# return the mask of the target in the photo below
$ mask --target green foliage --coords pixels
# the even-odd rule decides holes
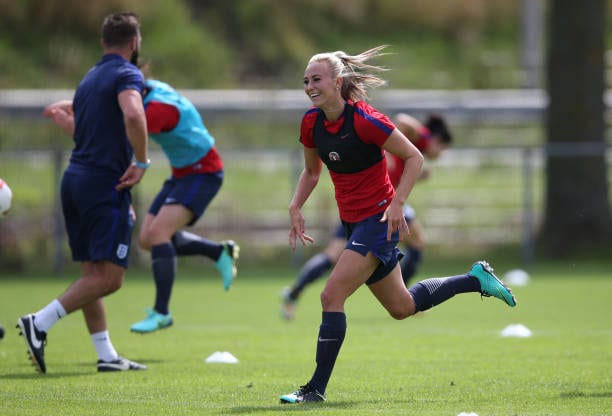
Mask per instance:
[[[142,17],[143,58],[151,64],[154,76],[168,81],[180,88],[226,88],[240,86],[272,88],[298,88],[304,64],[311,54],[325,50],[343,50],[356,53],[380,44],[391,44],[394,57],[383,63],[396,70],[389,73],[390,83],[397,88],[467,88],[480,77],[470,75],[480,60],[479,52],[487,47],[488,38],[497,37],[513,60],[508,64],[516,68],[517,43],[516,28],[517,3],[510,0],[474,4],[468,0],[453,2],[408,2],[397,0],[368,0],[316,1],[296,0],[291,2],[238,0],[182,1],[154,0],[94,0],[86,2],[75,0],[0,0],[3,12],[0,16],[0,46],[4,58],[1,63],[0,88],[74,87],[82,75],[100,56],[98,40],[102,17],[111,12],[133,9]],[[506,79],[503,86],[514,86],[515,80]]]
[[[316,52],[339,50],[355,53],[380,44],[389,44],[394,55],[384,59],[383,63],[393,69],[387,76],[393,88],[517,88],[520,84],[520,2],[512,0],[481,1],[465,0],[448,1],[362,0],[295,0],[288,2],[269,0],[207,0],[89,0],[0,0],[0,74],[0,88],[73,88],[84,73],[100,56],[98,40],[102,18],[110,12],[133,10],[142,17],[143,58],[151,63],[154,76],[168,81],[179,88],[298,88],[306,59]],[[545,20],[542,24],[542,42],[546,39]],[[612,38],[612,25],[608,25],[608,38]],[[546,3],[542,19],[546,20]]]
[[[104,16],[112,12],[127,10],[134,10],[140,15],[143,38],[143,58],[150,63],[155,76],[171,80],[176,85],[191,85],[198,87],[214,85],[218,87],[228,86],[231,79],[229,57],[224,46],[216,36],[202,29],[191,21],[189,11],[182,2],[171,2],[163,0],[151,0],[77,1],[67,2],[63,0],[25,1],[7,4],[6,13],[0,16],[0,34],[7,44],[1,46],[7,53],[4,61],[4,76],[0,78],[0,88],[38,88],[52,86],[56,88],[74,88],[86,70],[94,64],[102,53],[99,44],[101,22]]]
[[[239,278],[226,294],[211,262],[190,271],[180,267],[172,298],[173,327],[145,336],[129,333],[129,325],[143,318],[142,308],[152,303],[154,286],[149,274],[129,272],[123,288],[105,300],[112,341],[123,355],[148,365],[148,371],[118,374],[96,374],[95,355],[80,313],[70,314],[50,330],[46,349],[47,375],[36,374],[26,359],[25,344],[12,327],[18,316],[38,309],[64,290],[72,279],[49,279],[45,276],[15,277],[4,275],[0,282],[3,304],[0,321],[8,332],[0,343],[3,358],[0,367],[0,413],[7,416],[45,414],[82,415],[175,415],[283,414],[296,412],[311,415],[344,415],[359,416],[384,414],[455,415],[465,411],[485,415],[605,415],[611,407],[610,380],[609,294],[612,290],[608,262],[594,267],[591,262],[567,267],[544,263],[530,271],[531,285],[514,288],[519,303],[516,309],[510,309],[497,300],[473,294],[459,295],[428,312],[400,322],[392,320],[365,287],[358,290],[347,303],[348,332],[327,391],[328,402],[317,405],[286,406],[278,404],[278,397],[306,382],[314,369],[316,333],[320,322],[319,281],[303,293],[294,322],[283,322],[279,316],[279,290],[293,280],[298,271],[281,266],[272,269],[240,268]],[[429,264],[425,266],[422,277],[463,273],[470,264]],[[531,338],[501,338],[500,331],[512,323],[522,323],[534,332]],[[241,361],[237,364],[205,364],[204,359],[216,351],[229,351]]]
[[[141,12],[143,39],[143,60],[151,65],[151,77],[166,80],[177,87],[184,86],[189,86],[193,88],[202,88],[214,86],[218,88],[228,87],[232,85],[231,66],[231,56],[223,44],[222,40],[214,33],[206,29],[206,25],[196,25],[191,19],[190,12],[182,2],[171,2],[163,0],[148,1]]]

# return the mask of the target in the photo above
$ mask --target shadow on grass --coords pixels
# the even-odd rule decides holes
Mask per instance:
[[[260,413],[265,414],[269,414],[273,412],[285,413],[289,411],[294,412],[319,410],[346,409],[357,407],[362,407],[358,401],[338,401],[336,402],[306,403],[294,404],[281,404],[265,406],[240,406],[229,409],[225,409],[221,414],[255,414]]]
[[[0,374],[0,380],[4,379],[9,380],[23,380],[46,379],[56,379],[68,377],[100,375],[118,373],[116,372],[97,372],[96,361],[89,361],[85,362],[83,361],[73,365],[77,367],[87,369],[87,371],[80,372],[68,371],[56,371],[53,369],[44,374],[36,372],[32,366],[32,374],[26,374],[18,373],[10,374]],[[152,364],[156,364],[164,362],[163,360],[151,360],[149,359],[145,360],[135,359],[134,361],[141,363],[148,366]],[[137,373],[141,371],[130,371],[133,373]]]
[[[126,358],[130,360],[144,365],[148,367],[152,364],[158,364],[168,362],[165,360],[160,359],[138,358],[139,357],[133,358],[128,358],[120,354],[121,357]],[[97,360],[92,361],[82,362],[76,364],[80,367],[86,367],[93,368],[97,372],[96,368],[97,364]],[[133,370],[130,372],[138,372]],[[114,371],[109,373],[115,373]]]
[[[24,380],[47,379],[59,379],[69,377],[78,377],[89,376],[97,373],[83,372],[59,372],[49,373],[43,374],[34,372],[31,374],[6,374],[0,375],[0,380]]]
[[[608,398],[612,397],[612,391],[595,392],[570,391],[572,392],[562,392],[560,395],[561,398]]]

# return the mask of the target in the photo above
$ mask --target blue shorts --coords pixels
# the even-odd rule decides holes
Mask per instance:
[[[335,229],[333,234],[333,238],[341,239],[345,239],[346,241],[347,237],[346,230],[342,222],[339,222]]]
[[[408,224],[415,219],[415,212],[413,208],[407,204],[403,204],[403,211],[405,219]],[[341,220],[336,227],[333,234],[333,238],[343,239],[347,239],[346,232],[345,228]]]
[[[193,218],[187,225],[193,225],[203,214],[207,207],[221,187],[223,180],[223,170],[215,173],[205,173],[190,175],[180,178],[171,177],[165,181],[160,191],[156,196],[151,205],[148,212],[153,215],[157,214],[163,205],[179,204],[184,206],[190,210],[193,214]]]
[[[85,175],[65,172],[62,179],[61,186],[61,199],[66,229],[73,260],[78,262],[89,261],[109,261],[124,268],[128,267],[128,257],[134,223],[130,213],[131,195],[129,190],[116,191],[115,187],[118,183],[118,178],[114,175]]]
[[[365,284],[370,285],[380,280],[388,275],[395,267],[401,257],[400,251],[396,247],[399,241],[399,233],[396,232],[391,235],[391,241],[387,241],[388,222],[379,222],[383,215],[382,211],[357,223],[351,223],[343,222],[348,240],[345,248],[356,252],[364,256],[370,252],[379,259],[381,263],[367,280]]]

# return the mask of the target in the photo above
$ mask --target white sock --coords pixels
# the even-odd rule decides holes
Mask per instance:
[[[110,338],[108,330],[91,334],[91,338],[98,355],[99,359],[105,361],[112,361],[118,359],[118,354],[114,348],[112,344]]]
[[[50,303],[42,309],[34,314],[35,316],[34,324],[39,331],[47,332],[57,321],[67,315],[66,311],[59,301],[56,299]]]

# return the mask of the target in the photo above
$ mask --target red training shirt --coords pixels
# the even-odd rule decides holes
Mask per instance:
[[[395,191],[388,176],[386,160],[383,156],[379,162],[363,170],[352,173],[338,173],[328,169],[335,189],[335,196],[339,211],[340,218],[344,221],[354,223],[381,212],[385,210],[395,195]],[[348,100],[347,105],[353,106],[354,111],[353,120],[353,128],[358,137],[362,142],[379,146],[382,155],[382,146],[396,127],[388,117],[363,101],[352,102]],[[316,120],[321,110],[313,107],[307,111],[302,120],[300,132],[300,141],[306,148],[316,148],[313,136],[313,131]],[[329,134],[337,134],[345,122],[344,114],[337,120],[332,122],[325,120],[323,125]]]
[[[179,122],[180,112],[175,106],[168,104],[155,101],[150,101],[145,108],[148,133],[157,134],[173,130]],[[223,169],[223,162],[215,146],[213,146],[204,157],[197,162],[191,165],[182,167],[176,167],[172,166],[172,173],[175,178],[181,178],[190,174],[207,173],[214,173]]]

